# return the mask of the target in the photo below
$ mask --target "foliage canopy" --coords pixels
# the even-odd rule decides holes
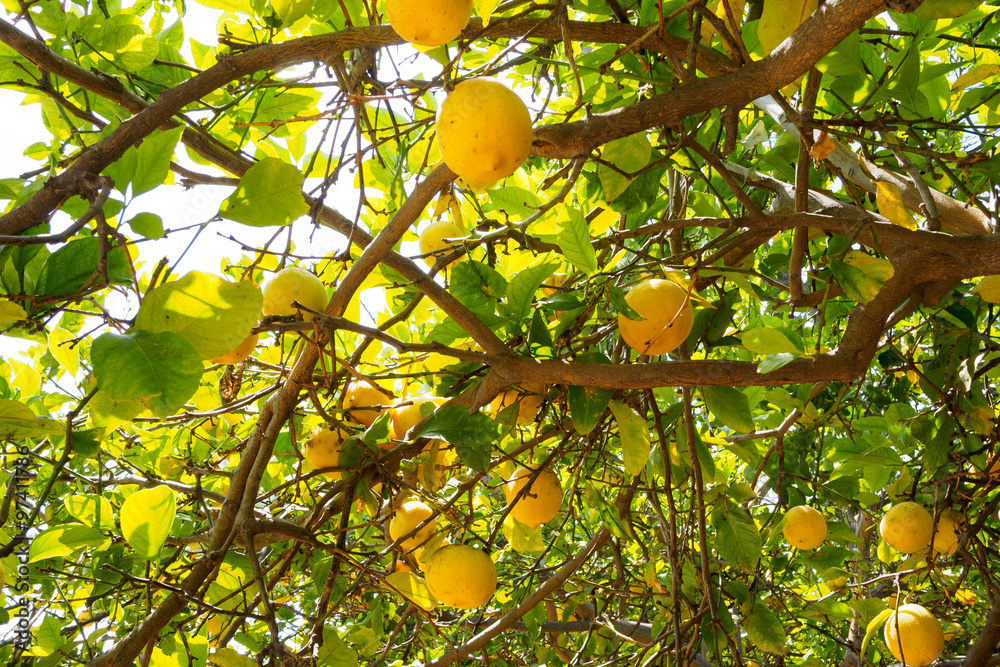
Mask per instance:
[[[475,659],[490,665],[832,665],[888,664],[894,659],[879,637],[891,604],[920,603],[945,626],[945,656],[975,667],[994,661],[1000,635],[998,387],[1000,289],[981,277],[1000,274],[998,126],[1000,122],[1000,12],[976,0],[830,0],[676,0],[474,1],[476,15],[456,43],[417,52],[393,33],[375,0],[5,1],[0,27],[0,83],[38,110],[48,136],[25,150],[39,168],[0,179],[0,316],[6,337],[31,341],[30,350],[0,361],[0,419],[7,490],[0,512],[6,622],[26,590],[34,665],[443,665]],[[532,154],[514,175],[490,186],[462,183],[440,160],[433,121],[445,93],[461,81],[483,75],[503,81],[527,102],[534,126]],[[675,281],[694,305],[692,332],[670,355],[642,356],[619,339],[618,318],[642,319],[625,300],[629,288],[652,277]],[[445,540],[489,553],[499,582],[489,604],[469,612],[438,605],[420,573]],[[958,525],[955,552],[898,554],[874,530],[887,507],[911,501]],[[561,514],[534,530],[508,516],[504,482],[519,466],[555,470],[564,494]],[[330,294],[325,314],[261,318],[261,285],[284,266],[316,272]],[[432,508],[429,541],[408,555],[386,533],[392,509],[415,496]],[[414,404],[415,412],[360,425],[342,403],[349,382],[378,385],[385,406]],[[819,548],[800,552],[782,537],[784,511],[803,504],[819,510],[829,531]],[[337,474],[304,465],[304,444],[318,427],[345,430]],[[415,253],[419,232],[437,219],[451,221],[464,235],[427,264]],[[222,188],[224,200],[197,220],[142,206]],[[253,333],[261,339],[250,359],[229,367],[211,362]],[[238,259],[180,270],[184,258],[224,244]],[[202,43],[187,35],[207,15],[217,19],[218,42]],[[313,232],[337,235],[340,249],[328,254],[310,241]],[[24,646],[0,643],[0,660],[14,659]],[[184,253],[161,251],[174,238]]]

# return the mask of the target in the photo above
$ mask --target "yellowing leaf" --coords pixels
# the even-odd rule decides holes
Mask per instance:
[[[172,528],[176,512],[176,503],[174,492],[166,486],[158,486],[151,489],[145,489],[135,492],[123,502],[120,512],[120,522],[123,536],[139,556],[151,561],[157,557]]]
[[[79,367],[79,347],[69,342],[73,340],[75,336],[69,332],[61,328],[56,328],[48,335],[48,349],[50,353],[63,368],[71,375],[76,375]]]
[[[974,293],[978,293],[982,300],[992,303],[1000,303],[1000,275],[984,276],[973,290]]]
[[[433,218],[437,218],[444,214],[450,207],[454,198],[448,190],[442,192],[435,203],[434,211],[431,217]]]
[[[951,87],[951,91],[959,91],[974,85],[994,76],[1000,72],[1000,64],[985,64],[974,67],[960,76],[956,80]]]
[[[210,657],[210,661],[221,667],[256,667],[256,661],[250,657],[238,654],[234,649],[226,647],[215,651]]]
[[[805,19],[817,9],[819,0],[768,0],[764,5],[762,14],[758,24],[758,38],[760,42],[765,56],[769,55],[773,50],[793,33]]]
[[[0,327],[6,327],[18,321],[27,319],[27,312],[19,305],[11,301],[5,300],[0,301]]]
[[[879,213],[894,224],[910,230],[916,230],[918,225],[903,203],[901,190],[896,184],[884,181],[877,181],[876,202]]]
[[[493,12],[500,3],[500,0],[475,0],[475,5],[476,13],[482,18],[484,27],[488,26],[491,17]]]
[[[503,531],[512,549],[518,553],[526,554],[539,553],[545,550],[546,545],[542,538],[542,531],[541,527],[533,529],[527,525],[518,521],[508,514],[503,523]]]
[[[718,17],[729,27],[727,14],[726,10],[722,3],[728,4],[739,27],[744,12],[745,0],[714,0],[708,7],[709,11]],[[701,41],[708,45],[717,31],[711,22],[703,19],[701,30]],[[727,50],[730,48],[725,41],[723,43]]]
[[[874,257],[860,250],[854,250],[847,253],[843,261],[848,264],[862,270],[868,278],[876,282],[883,284],[894,275],[894,269],[892,263],[887,259]]]
[[[621,402],[612,400],[609,405],[615,417],[618,424],[623,454],[623,462],[626,469],[633,476],[638,475],[644,467],[651,451],[651,438],[650,431],[645,419],[627,405]]]
[[[826,160],[836,149],[836,145],[827,132],[823,131],[810,150],[810,154],[812,158],[818,161]]]
[[[426,611],[432,611],[437,608],[437,601],[430,592],[423,578],[411,572],[403,571],[389,574],[385,579],[385,584],[387,588],[399,593],[404,597]]]

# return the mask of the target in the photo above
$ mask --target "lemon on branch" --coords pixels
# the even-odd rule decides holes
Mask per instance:
[[[940,656],[944,646],[944,634],[939,620],[925,608],[918,604],[905,604],[900,606],[889,618],[884,628],[884,639],[892,655],[906,666],[913,667],[923,667],[932,663]]]
[[[785,525],[783,531],[785,538],[791,545],[803,550],[810,550],[819,547],[823,542],[827,534],[827,527],[825,518],[815,509],[806,505],[801,505],[789,509],[785,516]]]
[[[437,550],[430,558],[425,570],[425,578],[429,590],[442,604],[462,609],[472,609],[482,606],[492,599],[497,583],[496,567],[489,555],[473,547],[466,545],[448,545]]]
[[[689,292],[673,281],[660,279],[649,279],[633,287],[626,295],[626,303],[645,319],[639,321],[633,320],[619,313],[618,321],[620,335],[630,347],[642,354],[657,355],[673,351],[688,337],[694,322],[694,314]]]
[[[425,47],[441,46],[456,39],[469,22],[472,11],[472,0],[386,0],[385,12],[388,20],[395,32],[409,43]]]

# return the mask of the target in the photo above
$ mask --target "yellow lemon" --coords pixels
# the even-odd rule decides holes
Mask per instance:
[[[210,363],[217,363],[227,365],[233,365],[242,362],[251,355],[258,342],[259,334],[250,334],[230,352],[226,354],[210,359]]]
[[[879,530],[882,537],[892,548],[903,554],[912,554],[928,546],[931,542],[933,521],[932,517],[928,511],[918,504],[911,502],[904,502],[893,506],[883,516],[879,525]]]
[[[295,301],[317,312],[323,312],[328,302],[328,297],[325,285],[313,274],[298,267],[288,267],[275,274],[263,288],[263,315],[268,316],[294,315],[301,312],[292,305]],[[305,321],[313,321],[314,315],[303,311],[302,316]]]
[[[923,667],[932,663],[940,656],[944,646],[943,629],[935,616],[922,606],[917,604],[906,604],[900,606],[890,617],[884,627],[884,639],[890,651],[897,660],[910,667]]]
[[[397,34],[411,44],[428,47],[441,46],[457,38],[469,22],[472,10],[472,0],[386,0],[385,10],[388,21]]]
[[[392,409],[390,413],[393,433],[396,438],[403,439],[410,430],[427,415],[431,414],[443,400],[432,396],[424,395],[404,399],[403,404]]]
[[[423,502],[416,500],[412,500],[403,503],[393,514],[389,523],[389,532],[391,540],[396,541],[416,528],[433,515],[433,510]],[[407,553],[421,546],[430,538],[437,528],[436,518],[421,528],[411,536],[403,540],[400,544],[400,548]]]
[[[952,555],[957,551],[959,538],[959,517],[950,509],[946,509],[940,516],[938,520],[932,543],[934,550],[947,555]]]
[[[315,431],[306,443],[304,456],[309,465],[315,470],[339,466],[342,447],[349,434],[341,429],[333,430],[325,428],[320,428]],[[331,480],[340,480],[342,476],[341,470],[322,473]]]
[[[518,414],[516,420],[516,425],[521,425],[534,419],[545,399],[546,384],[542,383],[526,383],[515,388],[501,393],[491,402],[491,410],[495,415],[500,413],[505,408],[519,401]]]
[[[382,412],[378,409],[360,409],[382,406],[388,406],[390,400],[383,392],[364,381],[353,381],[344,396],[344,407],[347,412],[347,418],[369,428]]]
[[[531,479],[533,471],[526,467],[519,467],[505,484],[506,499],[509,506],[513,501],[510,516],[534,529],[556,517],[561,507],[563,495],[558,475],[548,469],[542,470],[532,483]],[[525,489],[521,497],[513,502],[522,489]]]
[[[502,83],[488,78],[479,78],[460,82],[440,106],[436,127],[439,146],[444,162],[458,175],[468,182],[482,184],[491,183],[513,174],[529,156],[532,147],[533,131],[530,115],[524,103],[512,90]]]
[[[487,554],[473,547],[466,545],[449,545],[435,551],[425,569],[425,579],[429,590],[442,604],[461,609],[473,609],[488,603],[492,598],[496,588],[497,577],[495,564]]]
[[[464,232],[453,222],[446,220],[439,220],[426,227],[419,237],[420,251],[422,255],[429,255],[424,258],[424,262],[429,266],[433,266],[437,260],[441,251],[460,244],[453,241],[445,240],[465,237]]]
[[[650,279],[635,286],[626,295],[627,304],[645,319],[641,321],[632,320],[619,313],[618,322],[620,335],[631,348],[642,354],[659,355],[673,351],[687,338],[693,326],[694,314],[689,295],[685,289],[670,280]]]
[[[783,533],[787,541],[793,546],[803,550],[810,550],[819,547],[823,542],[827,534],[826,520],[816,509],[805,505],[801,505],[789,509],[785,516],[785,524]]]

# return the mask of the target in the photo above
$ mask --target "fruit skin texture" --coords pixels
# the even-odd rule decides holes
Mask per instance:
[[[392,516],[389,523],[389,530],[390,538],[394,541],[407,534],[434,514],[433,510],[423,502],[416,500],[412,500],[403,503]],[[437,529],[437,523],[436,518],[423,527],[411,536],[400,543],[400,548],[407,553],[423,545]]]
[[[263,289],[263,315],[268,316],[294,315],[301,312],[291,305],[295,301],[315,311],[323,312],[329,300],[325,286],[314,274],[298,267],[288,267],[275,274]],[[313,321],[314,315],[302,311],[303,321]]]
[[[376,409],[370,410],[358,409],[376,406],[388,405],[389,400],[385,394],[369,384],[364,382],[353,382],[345,394],[344,401],[344,409],[349,411],[346,417],[369,428],[383,411]]]
[[[441,46],[456,39],[469,22],[472,10],[472,0],[386,0],[385,14],[390,24],[398,35],[411,44],[428,47]]]
[[[448,167],[470,184],[488,184],[512,175],[528,157],[532,148],[533,132],[530,115],[525,105],[517,95],[503,83],[487,78],[461,81],[440,106],[436,127],[440,151]]]
[[[537,477],[513,506],[510,512],[512,517],[534,529],[556,517],[561,507],[563,495],[558,476],[552,470],[546,469],[541,471]],[[519,467],[505,484],[505,494],[509,506],[522,488],[529,484],[533,471],[526,467]]]
[[[619,314],[618,321],[620,335],[631,348],[642,354],[659,355],[673,351],[686,339],[692,328],[694,320],[693,308],[687,291],[673,281],[658,279],[650,279],[633,287],[626,295],[627,304],[643,317],[643,321],[636,321]]]
[[[425,579],[429,590],[442,604],[461,609],[473,609],[488,603],[492,598],[496,588],[497,577],[495,564],[487,554],[473,547],[466,545],[449,545],[437,550],[430,558],[425,570]]]
[[[809,506],[801,505],[789,509],[785,516],[786,523],[783,532],[786,539],[791,545],[803,550],[810,550],[819,547],[823,542],[827,533],[826,519],[816,510]]]
[[[348,436],[347,432],[339,429],[335,431],[330,429],[323,428],[315,430],[305,445],[304,456],[309,465],[314,469],[320,469],[330,467],[340,466],[340,455],[344,441]],[[343,476],[339,470],[323,473],[330,480],[340,480]]]
[[[533,420],[544,402],[546,387],[545,383],[526,383],[513,389],[500,393],[491,403],[491,409],[494,414],[498,414],[505,408],[520,400],[516,421],[516,425],[522,425]]]
[[[409,430],[425,417],[420,407],[426,403],[433,403],[432,409],[424,408],[430,415],[443,400],[432,396],[424,395],[403,399],[408,405],[400,406],[392,409],[391,416],[392,429],[394,437],[398,439],[404,438]]]
[[[879,525],[879,530],[882,537],[893,549],[904,554],[911,554],[921,550],[930,544],[932,537],[933,518],[928,511],[918,504],[908,501],[893,506],[883,516]]]
[[[233,365],[241,362],[250,356],[257,344],[259,338],[259,334],[250,334],[229,353],[210,359],[210,363],[216,363],[228,365]]]
[[[890,617],[884,627],[884,639],[890,651],[896,659],[911,667],[921,667],[932,664],[940,655],[944,646],[943,630],[938,620],[923,606],[916,604],[906,604],[900,606]]]
[[[424,257],[424,262],[429,266],[434,266],[439,256],[438,254],[430,255],[431,254],[457,244],[444,240],[464,237],[465,233],[454,223],[448,220],[440,220],[430,224],[421,234],[419,240],[421,254],[430,256]]]
[[[946,509],[940,516],[937,523],[937,527],[933,537],[932,545],[934,550],[946,555],[952,555],[957,551],[959,535],[959,519],[952,510]]]

